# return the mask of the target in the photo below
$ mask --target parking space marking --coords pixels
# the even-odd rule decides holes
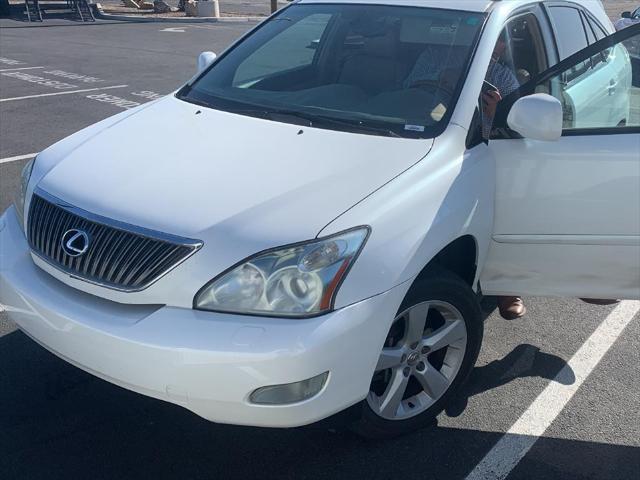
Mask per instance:
[[[8,163],[12,162],[17,161],[28,159],[35,157],[38,153],[31,153],[33,154],[20,155],[18,156],[8,157],[0,159],[0,164]]]
[[[13,65],[23,65],[27,63],[19,60],[11,59],[4,57],[0,57],[0,64]]]
[[[219,29],[219,26],[213,26],[195,25],[189,25],[189,27],[198,29],[213,30]]]
[[[46,68],[43,66],[37,66],[33,67],[26,67],[12,68],[0,69],[0,72],[16,71],[25,70],[41,69]]]
[[[136,92],[131,92],[131,95],[144,98],[150,100],[155,100],[163,97],[167,95],[165,94],[161,94],[156,92],[143,90],[144,91]]]
[[[87,95],[86,98],[96,101],[106,103],[124,109],[128,109],[136,107],[142,104],[142,103],[113,95],[102,93],[96,94]],[[167,95],[164,94],[160,94],[156,92],[143,90],[139,92],[130,92],[130,95],[137,97],[141,97],[144,104],[147,101],[156,100]]]
[[[129,85],[115,85],[117,86],[100,87],[85,89],[69,91],[40,94],[8,98],[0,99],[0,102],[4,102],[20,100],[36,98],[52,96],[74,94],[78,93],[82,93],[101,90],[107,90],[111,89],[124,88]]]
[[[564,408],[622,333],[627,326],[640,311],[640,301],[624,301],[619,304],[601,324],[545,389],[466,478],[466,480],[504,480],[548,428]],[[575,381],[569,385],[567,380],[575,376]]]
[[[57,89],[70,89],[77,88],[79,85],[70,84],[65,82],[61,82],[57,80],[53,80],[48,78],[35,75],[18,71],[11,72],[0,73],[0,75],[10,77],[27,82],[36,84]]]
[[[106,103],[118,107],[125,109],[133,108],[141,105],[141,103],[129,100],[113,95],[102,93],[99,94],[95,94],[87,95],[86,98],[100,102]]]
[[[56,70],[48,70],[43,73],[85,83],[100,83],[106,81],[97,77],[96,77],[64,71],[65,70],[54,69]]]
[[[187,31],[184,29],[197,29],[214,30],[218,30],[221,26],[211,26],[191,24],[185,24],[187,25],[182,25],[178,27],[171,27],[160,29],[159,32],[178,32],[183,33]]]

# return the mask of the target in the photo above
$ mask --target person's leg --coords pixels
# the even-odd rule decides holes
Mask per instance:
[[[504,319],[509,320],[514,320],[522,317],[526,314],[527,310],[521,297],[498,297],[498,303],[500,314]]]

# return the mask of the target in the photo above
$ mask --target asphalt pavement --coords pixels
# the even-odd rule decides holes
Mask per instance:
[[[640,371],[640,317],[632,303],[598,308],[573,299],[526,298],[529,312],[525,319],[508,323],[497,316],[487,301],[486,336],[480,359],[465,390],[433,428],[386,442],[367,442],[347,432],[319,426],[287,430],[272,430],[212,424],[179,407],[132,393],[96,378],[65,363],[30,340],[0,312],[0,479],[271,479],[465,479],[513,461],[507,449],[515,444],[530,444],[530,449],[509,468],[508,479],[636,479],[640,470]],[[34,26],[23,22],[0,20],[0,210],[9,206],[26,158],[83,127],[176,89],[194,74],[197,54],[204,50],[221,51],[251,26],[247,24],[81,23],[61,20]],[[157,135],[172,135],[171,118]],[[521,427],[540,424],[546,418],[542,433]]]

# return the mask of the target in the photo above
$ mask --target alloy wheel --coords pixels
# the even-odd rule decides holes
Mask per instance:
[[[450,303],[439,301],[430,301],[417,304],[400,313],[395,319],[378,361],[367,401],[372,410],[379,416],[387,420],[404,420],[421,414],[438,401],[445,393],[454,381],[464,360],[467,342],[467,331],[465,322],[460,312]]]

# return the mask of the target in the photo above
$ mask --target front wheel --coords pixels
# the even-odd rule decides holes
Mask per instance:
[[[400,435],[433,423],[435,419],[468,376],[477,360],[483,336],[483,325],[479,303],[473,291],[462,279],[447,271],[437,270],[411,288],[401,306],[388,334],[378,361],[367,398],[362,404],[361,417],[354,426],[356,432],[368,438],[384,438]]]

